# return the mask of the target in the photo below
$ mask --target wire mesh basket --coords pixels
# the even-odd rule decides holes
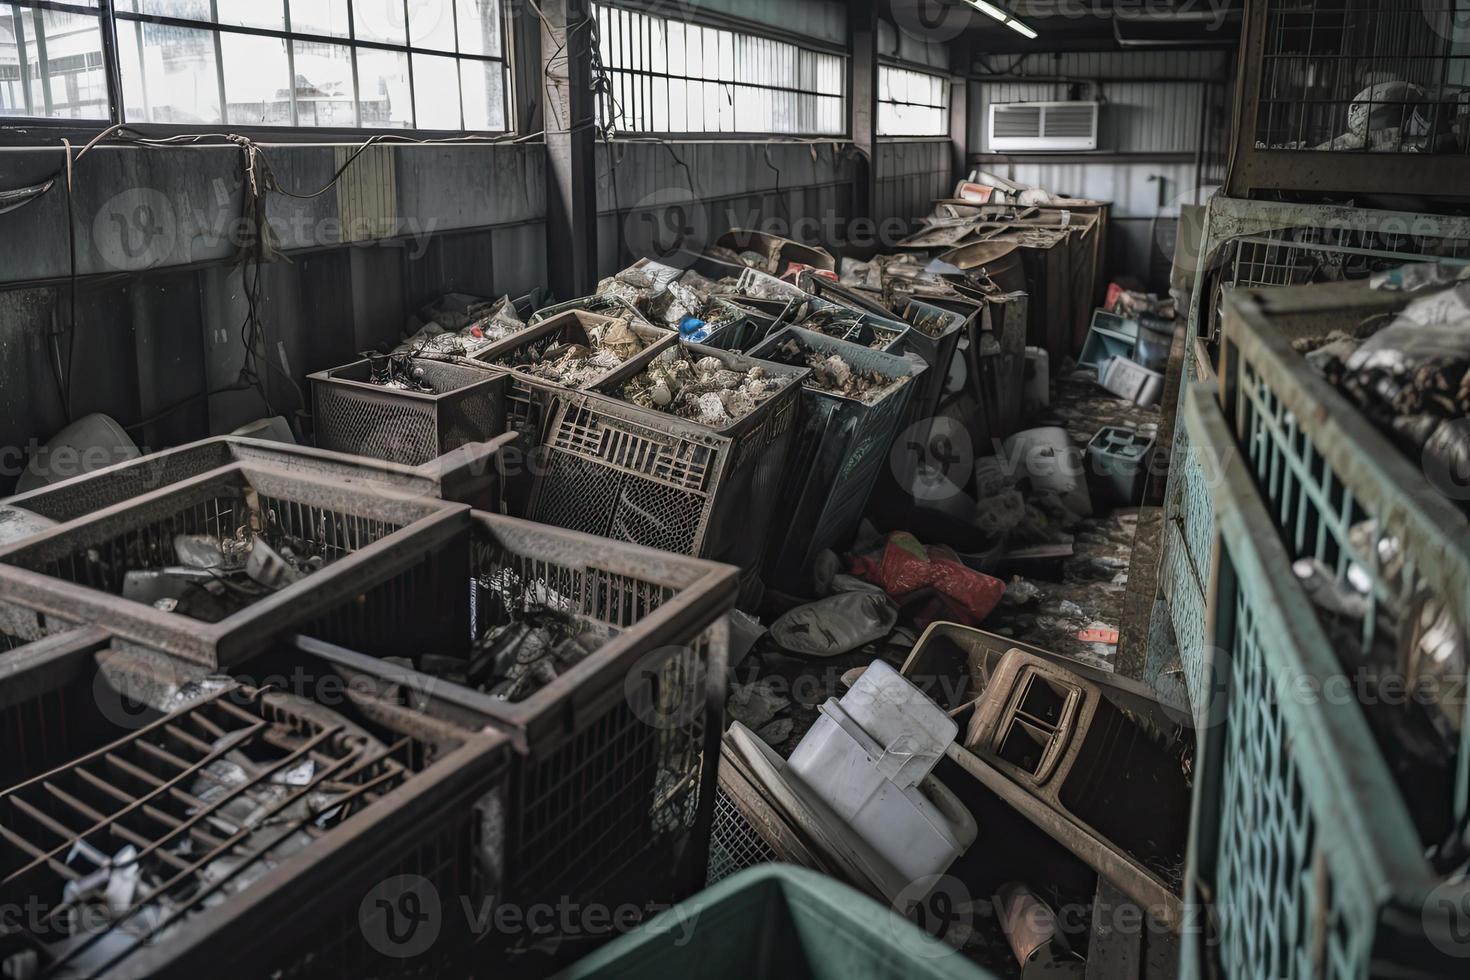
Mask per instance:
[[[1194,385],[1186,396],[1186,419],[1192,444],[1223,463],[1215,500],[1219,534],[1218,574],[1210,598],[1211,638],[1215,645],[1195,779],[1196,795],[1186,882],[1187,903],[1209,908],[1208,932],[1185,930],[1183,973],[1194,976],[1448,976],[1460,973],[1465,941],[1453,935],[1454,905],[1429,901],[1441,877],[1431,867],[1415,820],[1348,682],[1334,696],[1334,683],[1346,680],[1337,650],[1292,569],[1292,555],[1278,537],[1273,503],[1261,497],[1209,385]]]
[[[1465,9],[1454,0],[1385,3],[1380,0],[1335,0],[1326,4],[1307,0],[1269,0],[1249,6],[1244,30],[1239,119],[1243,123],[1230,178],[1230,194],[1243,197],[1257,190],[1375,191],[1382,188],[1384,156],[1392,156],[1396,174],[1417,193],[1462,196],[1464,160],[1470,152],[1470,54],[1465,46]]]
[[[465,527],[469,508],[426,498],[387,494],[317,481],[263,467],[235,464],[146,493],[0,549],[0,583],[8,599],[70,622],[104,624],[120,638],[209,666],[229,665],[265,645],[273,635],[310,619],[419,564],[423,554]],[[216,542],[219,561],[189,564],[180,554],[180,537],[206,536]],[[250,585],[224,581],[227,548],[235,560],[261,559]],[[283,547],[299,559],[294,564],[281,556]],[[256,554],[261,541],[275,542]]]
[[[815,557],[822,549],[843,549],[855,532],[911,404],[928,369],[903,357],[850,344],[792,326],[767,339],[751,356],[778,363],[807,366],[809,355],[840,357],[855,372],[876,372],[884,382],[857,396],[819,388],[815,371],[804,380],[800,419],[779,498],[784,504],[781,517],[773,521],[766,570],[766,583],[789,594],[808,594],[812,587],[810,572]]]
[[[435,393],[397,389],[373,383],[373,360],[366,359],[307,376],[312,386],[317,445],[324,449],[415,466],[425,464],[462,446],[494,438],[505,432],[504,392],[509,380],[503,372],[491,370],[472,362],[409,358],[409,363]]]
[[[241,676],[201,677],[205,671],[131,653],[110,651],[38,663],[18,676],[39,704],[91,706],[90,714],[32,713],[22,741],[27,748],[62,745],[70,752],[40,773],[0,792],[0,824],[7,842],[0,857],[0,894],[8,907],[35,910],[0,935],[0,959],[8,975],[137,977],[173,975],[375,976],[431,974],[465,964],[475,932],[456,906],[497,895],[509,741],[502,735],[433,723],[373,692],[349,686],[325,664],[298,656],[260,664],[261,676],[292,677],[291,690],[260,688]],[[433,921],[388,921],[391,911],[428,912],[403,900],[406,893],[445,911]],[[21,705],[6,691],[7,720]]]
[[[417,496],[437,497],[467,504],[490,506],[499,498],[497,457],[512,438],[503,436],[489,441],[468,444],[426,464],[412,467],[323,449],[225,435],[146,455],[0,501],[0,515],[8,508],[17,508],[56,522],[70,521],[136,497],[234,463],[269,466],[274,469],[347,486]]]
[[[558,407],[547,435],[544,471],[537,476],[529,514],[533,520],[680,554],[701,556],[734,565],[750,573],[759,569],[790,446],[805,369],[795,369],[700,345],[679,345],[693,360],[712,356],[742,375],[757,366],[782,386],[742,418],[717,429],[619,399],[624,385],[646,369],[655,354],[642,354],[592,392],[564,400]]]
[[[727,678],[728,612],[736,602],[736,573],[721,565],[477,511],[470,531],[441,549],[433,579],[392,581],[366,596],[366,605],[380,607],[393,624],[372,637],[343,637],[343,615],[335,614],[307,627],[302,647],[353,672],[391,680],[418,711],[474,728],[488,724],[510,733],[517,747],[507,824],[506,896],[508,901],[649,901],[702,879]],[[469,670],[493,631],[553,612],[585,625],[596,646],[539,688],[509,692]],[[417,625],[422,632],[410,642],[384,643],[380,636]],[[429,616],[448,622],[445,631],[427,631]]]

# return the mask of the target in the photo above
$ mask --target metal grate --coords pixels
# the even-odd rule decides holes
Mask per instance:
[[[415,357],[412,362],[438,394],[403,391],[370,384],[371,366],[367,359],[308,376],[313,390],[317,444],[320,448],[415,466],[423,465],[466,444],[488,440],[505,432],[503,394],[509,381],[505,374],[484,368]]]
[[[386,746],[343,725],[326,722],[291,699],[249,688],[231,688],[47,775],[0,794],[0,831],[8,845],[0,859],[1,887],[10,902],[38,898],[47,910],[28,929],[29,939],[44,951],[48,970],[77,969],[93,976],[210,906],[250,886],[264,869],[307,846],[396,788],[422,763],[421,749],[406,737]],[[77,923],[90,917],[95,927],[77,931]]]
[[[1353,152],[1465,154],[1470,151],[1470,51],[1463,45],[1464,7],[1453,0],[1384,3],[1380,0],[1337,0],[1325,4],[1311,0],[1271,0],[1267,4],[1255,138],[1266,148]]]
[[[761,836],[722,787],[716,794],[714,820],[711,834],[710,855],[706,885],[711,885],[746,868],[780,860],[776,850]]]

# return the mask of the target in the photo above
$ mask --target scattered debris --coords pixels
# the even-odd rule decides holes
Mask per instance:
[[[723,428],[750,414],[783,387],[779,380],[768,377],[763,367],[757,365],[743,372],[730,369],[720,358],[713,356],[695,357],[683,347],[673,347],[659,354],[642,373],[628,382],[623,389],[623,396],[633,404],[662,411],[714,428]]]
[[[870,592],[844,592],[791,610],[773,623],[770,631],[774,640],[785,650],[806,655],[828,657],[849,652],[888,635],[897,623],[898,610],[885,594]]]
[[[430,394],[438,394],[437,390],[426,380],[426,371],[407,353],[398,353],[387,355],[369,352],[365,356],[369,359],[370,365],[369,383],[389,389],[411,391]]]
[[[790,339],[778,349],[785,363],[804,363],[813,370],[805,382],[808,387],[869,403],[877,402],[887,392],[903,383],[907,379],[887,377],[876,370],[858,370],[838,354],[829,354],[804,348],[798,340]]]
[[[394,353],[417,356],[429,354],[448,356],[470,356],[526,328],[508,295],[497,301],[483,301],[476,298],[451,295],[426,308],[421,315],[428,323],[412,333]]]

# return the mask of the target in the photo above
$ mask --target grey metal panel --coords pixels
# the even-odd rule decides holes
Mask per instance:
[[[788,0],[686,0],[687,4],[697,11],[703,10],[759,24],[765,24],[790,34],[805,36],[830,44],[846,45],[847,19],[846,4],[832,0],[805,0],[799,3]],[[677,16],[678,12],[666,3],[658,12],[665,16]]]

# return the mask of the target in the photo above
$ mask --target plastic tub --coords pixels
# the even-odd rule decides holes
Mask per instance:
[[[990,975],[891,911],[845,885],[802,869],[772,865],[749,869],[718,884],[574,965],[561,975],[566,980],[697,976],[705,980],[746,980],[751,977],[862,980],[983,980]]]

